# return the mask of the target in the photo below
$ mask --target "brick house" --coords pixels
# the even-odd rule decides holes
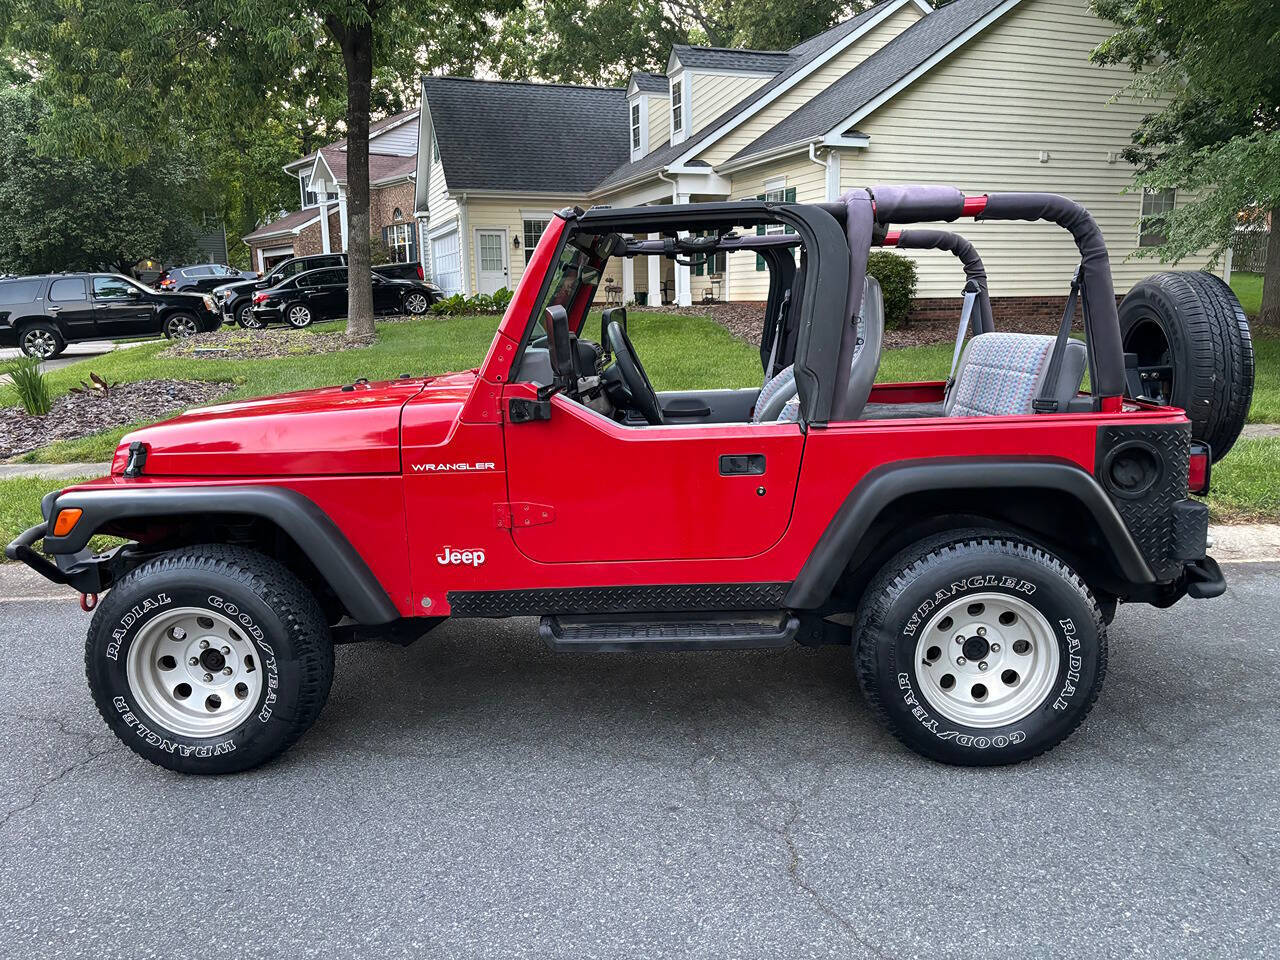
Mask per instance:
[[[298,180],[300,209],[281,215],[242,238],[250,248],[252,268],[264,272],[288,257],[346,250],[348,235],[346,208],[346,142],[342,139],[285,165],[284,171]],[[385,244],[393,260],[402,262],[419,261],[419,230],[413,211],[419,111],[415,109],[379,120],[370,126],[370,220],[372,233]]]

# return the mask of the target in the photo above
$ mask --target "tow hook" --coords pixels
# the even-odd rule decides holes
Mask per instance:
[[[92,611],[97,606],[98,600],[98,593],[80,593],[80,606],[83,611],[88,612]]]

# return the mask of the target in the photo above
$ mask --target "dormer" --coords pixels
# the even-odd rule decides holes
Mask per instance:
[[[630,79],[627,90],[628,131],[630,158],[634,162],[666,141],[669,128],[669,117],[667,111],[668,81],[664,75],[644,72],[635,72]]]
[[[669,56],[667,75],[670,87],[669,113],[673,143],[678,143],[701,130],[791,65],[791,57],[787,52],[676,45]]]

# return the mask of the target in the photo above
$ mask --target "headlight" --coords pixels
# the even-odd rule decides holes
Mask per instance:
[[[205,294],[202,299],[206,308],[209,312],[217,312],[217,307],[213,298]]]

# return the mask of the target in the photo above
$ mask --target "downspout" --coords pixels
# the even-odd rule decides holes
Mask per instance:
[[[832,148],[828,148],[825,158],[820,160],[816,152],[820,139],[809,142],[809,157],[810,161],[824,168],[824,184],[825,200],[832,203],[839,198],[839,154]]]

